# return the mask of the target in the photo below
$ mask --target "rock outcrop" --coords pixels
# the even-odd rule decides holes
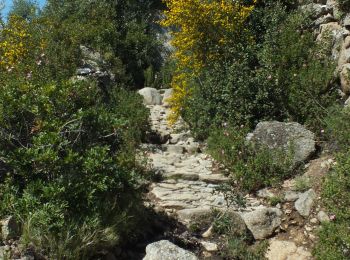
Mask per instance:
[[[315,145],[315,136],[312,132],[308,130],[303,126],[298,123],[293,122],[289,123],[280,122],[276,121],[264,121],[266,122],[261,122],[257,125],[255,130],[247,136],[247,140],[251,142],[256,145],[261,145],[266,146],[271,149],[279,149],[284,150],[287,154],[291,152],[292,158],[292,163],[294,166],[298,164],[307,160],[316,150]]]

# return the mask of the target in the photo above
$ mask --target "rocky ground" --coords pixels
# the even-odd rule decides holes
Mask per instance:
[[[147,246],[145,259],[220,259],[221,241],[211,233],[211,223],[206,223],[206,230],[201,234],[191,232],[191,225],[199,219],[208,215],[214,210],[230,212],[241,219],[245,226],[251,233],[256,241],[268,240],[269,248],[266,255],[267,259],[276,260],[287,260],[295,259],[302,260],[313,259],[311,254],[312,248],[317,238],[316,232],[322,221],[329,221],[333,217],[322,211],[319,194],[320,181],[334,163],[332,157],[326,156],[311,161],[304,166],[305,170],[304,175],[285,181],[280,188],[263,189],[255,194],[246,195],[247,203],[246,207],[228,204],[223,194],[217,191],[217,187],[228,180],[227,173],[219,168],[217,163],[206,153],[205,144],[195,141],[181,120],[173,126],[170,127],[166,119],[170,112],[165,99],[171,95],[171,90],[158,90],[147,88],[140,91],[144,98],[144,102],[150,110],[151,114],[150,119],[152,130],[149,140],[143,147],[151,163],[153,171],[158,175],[160,180],[151,184],[148,196],[149,206],[154,208],[156,212],[165,214],[186,226],[188,230],[181,230],[179,237],[188,237],[196,245],[196,249],[191,253],[166,240],[157,241]],[[288,142],[287,138],[274,134],[273,128],[300,136],[300,145],[296,160],[302,161],[315,152],[315,142],[313,135],[295,124],[286,124],[274,122],[267,126],[269,135],[262,131],[253,133],[249,138],[266,140],[267,144],[277,145],[281,142]]]

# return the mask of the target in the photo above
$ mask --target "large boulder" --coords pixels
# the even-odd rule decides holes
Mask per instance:
[[[192,253],[181,248],[166,240],[163,240],[150,244],[146,247],[146,256],[142,259],[145,260],[183,260],[198,260],[198,258]]]
[[[304,127],[298,123],[294,122],[288,123],[273,121],[267,121],[259,123],[253,133],[248,134],[247,140],[255,145],[261,146],[266,146],[271,149],[281,149],[287,153],[292,152],[292,163],[293,167],[302,162],[306,161],[315,151],[315,135]]]
[[[280,226],[281,222],[282,211],[276,208],[268,208],[262,207],[264,208],[259,208],[254,211],[248,213],[244,213],[241,215],[246,225],[253,235],[255,239],[264,239],[272,235],[276,228]]]
[[[142,89],[137,92],[142,96],[143,96],[145,106],[146,105],[161,105],[162,101],[161,95],[160,94],[157,89],[148,87],[146,87]]]

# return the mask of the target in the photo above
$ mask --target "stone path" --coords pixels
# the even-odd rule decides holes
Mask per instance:
[[[158,210],[162,210],[175,217],[184,224],[189,224],[191,218],[199,215],[208,213],[213,209],[227,209],[227,204],[224,198],[223,194],[216,192],[216,187],[229,179],[215,169],[214,161],[209,155],[204,152],[205,145],[194,140],[189,131],[185,130],[185,125],[180,119],[174,126],[169,126],[167,119],[170,111],[165,102],[161,102],[162,105],[146,105],[150,110],[150,121],[152,130],[151,137],[148,144],[144,144],[144,149],[146,149],[154,171],[161,176],[162,181],[152,184],[149,195]],[[248,198],[247,210],[253,206],[257,205],[258,201]],[[159,98],[153,98],[153,100],[159,100]],[[229,209],[233,210],[232,205]]]
[[[147,143],[143,144],[143,149],[145,150],[153,171],[160,176],[160,181],[151,184],[148,196],[156,211],[163,212],[170,216],[174,217],[180,222],[188,226],[193,218],[202,216],[209,213],[214,209],[227,210],[235,212],[242,218],[249,229],[257,240],[269,239],[270,246],[266,256],[270,260],[282,260],[293,259],[308,260],[312,258],[308,250],[303,245],[306,239],[297,244],[293,241],[294,237],[278,236],[280,232],[286,224],[290,225],[288,216],[293,212],[299,216],[302,226],[308,222],[307,218],[303,219],[296,211],[289,199],[285,199],[283,203],[275,208],[269,205],[267,198],[277,196],[270,192],[265,197],[263,190],[259,191],[257,196],[252,195],[246,196],[246,208],[240,208],[232,206],[228,207],[223,195],[217,191],[217,187],[229,179],[219,171],[216,163],[205,151],[205,144],[195,141],[186,127],[184,122],[180,120],[173,126],[169,126],[167,119],[170,112],[164,97],[170,96],[169,90],[162,91],[144,88],[142,92],[145,104],[150,110],[150,122],[152,131],[149,135]],[[287,186],[286,191],[279,191],[287,194],[294,193]],[[286,248],[282,253],[278,250],[281,246]],[[203,235],[202,242],[208,242]],[[286,234],[292,234],[289,230]]]

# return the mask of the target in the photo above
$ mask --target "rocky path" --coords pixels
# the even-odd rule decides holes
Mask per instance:
[[[143,145],[154,172],[159,177],[159,181],[152,183],[149,190],[148,197],[156,212],[163,212],[189,228],[193,220],[200,218],[217,209],[230,212],[237,215],[256,240],[269,240],[270,247],[265,257],[270,260],[308,260],[313,259],[310,252],[315,239],[316,231],[322,221],[320,215],[324,214],[318,203],[318,190],[319,182],[328,171],[333,161],[328,157],[322,158],[310,162],[305,168],[304,177],[314,178],[313,185],[301,192],[295,190],[295,179],[286,180],[280,189],[265,189],[246,197],[246,208],[241,208],[232,205],[228,206],[223,194],[217,191],[217,187],[228,180],[211,157],[206,153],[205,144],[195,141],[186,127],[185,123],[180,120],[173,126],[169,126],[167,119],[170,112],[166,100],[171,94],[170,90],[159,90],[148,88],[139,91],[144,98],[144,103],[150,110],[150,121],[152,130],[148,138],[148,142]],[[300,139],[299,154],[308,157],[305,151],[309,148],[308,154],[315,150],[313,136],[309,132],[305,135],[300,133],[305,131],[297,124],[286,124],[274,122],[266,123],[270,132],[288,127],[286,132],[296,134]],[[166,241],[159,241],[148,246],[146,259],[179,259],[174,256],[163,255],[162,246],[177,248]],[[210,238],[203,234],[201,238],[196,238],[205,250],[210,252],[219,250]],[[271,201],[278,198],[280,202],[272,206]],[[220,259],[201,256],[199,259]],[[264,123],[259,127],[264,129]],[[182,251],[178,248],[180,256]],[[151,254],[156,254],[150,258]],[[192,259],[191,257],[182,259]]]
[[[150,141],[154,143],[146,144],[143,146],[148,152],[148,157],[151,161],[153,170],[161,177],[161,181],[152,184],[149,195],[156,206],[157,210],[162,210],[170,215],[175,216],[182,224],[189,224],[192,217],[208,213],[213,209],[227,209],[227,204],[223,195],[215,191],[217,186],[227,181],[226,177],[216,169],[215,163],[211,157],[205,153],[205,145],[196,141],[191,137],[190,132],[185,130],[185,125],[181,120],[173,126],[168,125],[167,118],[170,111],[165,102],[163,102],[159,105],[148,105],[151,114],[150,119],[152,130]],[[249,197],[246,211],[257,205],[258,201]]]

